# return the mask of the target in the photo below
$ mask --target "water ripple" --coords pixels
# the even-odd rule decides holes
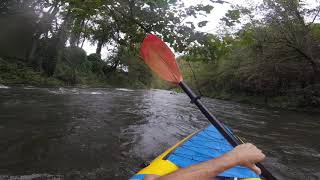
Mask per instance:
[[[135,173],[143,162],[148,162],[182,138],[191,133],[207,126],[208,122],[195,106],[189,103],[190,101],[186,95],[162,90],[140,90],[101,88],[16,88],[4,89],[0,88],[0,174],[0,178],[17,179],[21,176],[4,176],[6,175],[35,174],[22,177],[26,179],[43,175],[43,179],[57,178],[74,179],[98,179],[102,177],[109,179],[124,179]],[[320,149],[319,141],[320,115],[277,110],[206,98],[202,98],[209,109],[245,140],[256,144],[269,156],[265,164],[279,179],[320,179],[319,169]]]

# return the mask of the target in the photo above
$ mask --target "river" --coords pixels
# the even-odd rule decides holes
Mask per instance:
[[[137,171],[143,162],[148,162],[164,150],[185,136],[208,125],[206,120],[194,105],[190,104],[186,95],[163,90],[146,90],[79,88],[60,88],[10,87],[0,86],[0,179],[11,179],[18,178],[31,179],[35,177],[54,177],[58,179],[63,176],[67,179],[126,179]],[[268,158],[264,164],[278,179],[305,179],[312,180],[320,179],[320,114],[303,113],[266,108],[207,98],[202,98],[204,102],[213,113],[231,127],[236,133],[247,141],[255,144],[265,152]]]

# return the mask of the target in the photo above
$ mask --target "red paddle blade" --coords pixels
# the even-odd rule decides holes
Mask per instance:
[[[175,57],[173,53],[170,49],[161,39],[154,35],[150,34],[144,39],[142,44],[141,47],[141,54],[142,58],[147,65],[158,75],[163,79],[170,82],[178,84],[179,83],[183,80],[180,70],[176,62]]]

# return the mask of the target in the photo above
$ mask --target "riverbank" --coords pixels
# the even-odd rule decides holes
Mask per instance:
[[[138,81],[129,81],[126,76],[120,73],[115,73],[107,78],[102,78],[92,73],[77,73],[77,84],[71,84],[67,81],[63,81],[56,76],[48,77],[43,72],[34,70],[33,68],[22,62],[17,60],[6,61],[0,58],[0,85],[9,86],[25,86],[48,87],[108,87],[139,88],[151,88],[134,82]],[[200,87],[203,96],[218,99],[232,101],[242,103],[281,109],[308,112],[320,112],[319,104],[320,100],[318,94],[318,90],[305,89],[303,92],[280,96],[271,97],[253,95],[249,95],[239,92],[234,92],[223,90],[216,90],[206,87]],[[150,86],[153,88],[168,89],[170,88],[162,81],[154,78]],[[190,77],[186,76],[186,82],[189,84],[196,90],[196,86]],[[173,90],[175,91],[182,92],[177,87]]]
[[[102,71],[97,72],[93,71],[96,70],[95,64],[91,65],[90,70],[82,70],[84,69],[64,65],[60,65],[57,70],[52,76],[48,76],[45,72],[40,69],[35,69],[30,65],[24,62],[14,58],[5,60],[0,57],[0,84],[7,86],[25,86],[48,87],[59,87],[63,86],[82,87],[125,87],[123,88],[132,87],[143,87],[143,86],[134,82],[129,82],[128,76],[124,73],[116,71],[112,72],[109,72],[108,76],[104,75]],[[93,73],[91,70],[92,67]]]
[[[216,99],[223,100],[245,104],[252,105],[256,105],[260,107],[265,107],[279,109],[284,110],[288,110],[292,111],[301,112],[320,113],[320,108],[316,106],[315,107],[309,106],[304,106],[300,103],[302,103],[302,99],[307,97],[298,97],[286,96],[268,97],[266,100],[266,97],[262,96],[253,96],[247,95],[243,93],[237,93],[233,92],[223,91],[214,90],[209,92],[209,91],[200,90],[201,92],[196,88],[192,88],[197,95],[201,94],[202,97],[206,97]],[[183,91],[179,88],[173,88],[175,89],[170,89],[176,92],[183,93]]]
[[[184,74],[184,81],[198,94],[202,94],[202,96],[218,99],[231,101],[273,108],[307,112],[320,112],[320,84],[315,83],[302,86],[303,82],[296,82],[292,81],[291,85],[285,88],[279,83],[278,86],[262,82],[258,85],[252,85],[257,79],[252,79],[244,80],[240,78],[241,74],[235,74],[236,68],[226,69],[218,69],[222,67],[219,64],[199,62],[190,62],[181,58],[178,60],[183,76]]]
[[[231,101],[247,104],[256,105],[265,107],[274,108],[285,110],[289,110],[301,112],[311,112],[320,113],[320,108],[316,106],[315,107],[309,106],[305,106],[301,105],[301,97],[296,98],[288,96],[284,96],[268,97],[266,101],[266,97],[260,96],[251,96],[238,93],[218,92],[215,93],[211,93],[208,97],[222,100],[226,100]]]
[[[33,68],[28,66],[25,63],[15,60],[10,61],[12,62],[6,61],[0,58],[0,84],[11,86],[14,85],[24,86],[22,85],[41,86],[60,86],[64,84],[63,82],[55,78],[51,77],[45,77],[45,75],[39,71],[35,71]]]

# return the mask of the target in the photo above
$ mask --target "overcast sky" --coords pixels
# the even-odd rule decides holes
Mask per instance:
[[[196,18],[190,17],[191,18],[185,20],[185,22],[189,21],[193,21],[196,24],[201,21],[205,21],[204,20],[208,21],[207,25],[204,27],[195,29],[203,32],[212,33],[217,33],[219,26],[220,19],[224,16],[227,11],[231,9],[231,4],[236,5],[249,6],[256,5],[260,4],[263,0],[224,0],[230,3],[218,4],[213,4],[208,0],[184,0],[185,6],[189,6],[197,4],[205,4],[203,5],[210,4],[214,6],[214,8],[210,14],[206,15],[206,17],[202,16],[195,19]],[[95,51],[96,47],[91,45],[90,43],[86,41],[83,48],[86,50],[87,54],[95,53]],[[315,6],[319,5],[320,1],[320,0],[305,0],[306,4],[309,6]],[[103,58],[107,57],[108,51],[107,47],[102,48],[102,56]]]
[[[210,4],[214,6],[214,8],[210,14],[206,15],[206,17],[198,17],[197,19],[193,18],[189,18],[193,21],[196,22],[204,21],[204,20],[208,21],[208,25],[202,28],[198,28],[197,30],[209,33],[216,33],[219,27],[219,24],[220,20],[225,14],[228,10],[232,9],[230,5],[235,5],[248,6],[261,4],[262,0],[224,0],[230,3],[219,4],[219,3],[212,4],[209,0],[197,0],[197,2],[198,2],[205,5]],[[184,0],[187,7],[188,6],[194,5],[195,1],[193,0]]]

